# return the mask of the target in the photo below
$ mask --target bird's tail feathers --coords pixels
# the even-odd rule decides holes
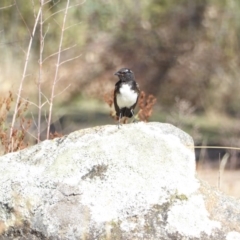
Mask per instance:
[[[122,117],[126,117],[131,118],[133,115],[132,111],[130,111],[132,110],[128,108],[124,108],[120,111],[122,112]]]

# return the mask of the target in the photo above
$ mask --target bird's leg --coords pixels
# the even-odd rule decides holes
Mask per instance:
[[[135,117],[133,109],[131,109],[131,112],[133,116],[134,120],[132,121],[135,123],[139,121],[135,118]]]
[[[122,114],[122,112],[120,111],[118,123],[118,130],[120,127],[121,123],[120,122]]]

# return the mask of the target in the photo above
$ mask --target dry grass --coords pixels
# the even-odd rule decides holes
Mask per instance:
[[[220,190],[226,194],[229,195],[239,198],[240,198],[240,170],[225,170],[222,175],[221,180],[220,178],[221,184],[221,188],[218,190]],[[197,174],[198,178],[207,182],[212,186],[218,188],[219,184],[219,170],[217,169],[205,168],[201,168],[197,170]]]

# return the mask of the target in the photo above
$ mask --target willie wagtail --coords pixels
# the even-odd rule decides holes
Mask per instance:
[[[121,117],[126,117],[131,118],[133,115],[135,121],[134,113],[134,109],[137,103],[140,91],[138,84],[136,83],[133,71],[127,68],[122,68],[114,74],[118,76],[119,77],[119,81],[115,84],[114,97],[114,105],[116,112],[116,114],[119,118],[118,126],[119,128]]]

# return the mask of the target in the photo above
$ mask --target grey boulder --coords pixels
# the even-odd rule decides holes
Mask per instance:
[[[228,197],[200,182],[195,176],[195,165],[194,144],[191,137],[179,129],[169,124],[153,123],[141,123],[124,125],[119,129],[115,125],[98,127],[77,131],[61,138],[46,141],[18,152],[8,154],[0,158],[0,239],[121,239],[125,240],[142,239],[202,239],[233,240],[240,239],[240,202],[235,199]]]

